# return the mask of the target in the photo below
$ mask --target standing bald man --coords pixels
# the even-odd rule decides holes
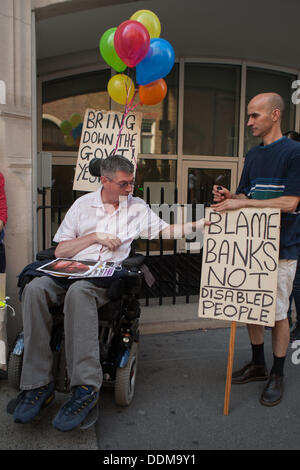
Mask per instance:
[[[300,214],[299,210],[300,194],[300,143],[283,137],[281,129],[281,120],[284,107],[283,99],[277,93],[264,93],[256,96],[248,103],[248,125],[251,129],[253,136],[262,138],[262,144],[253,148],[247,153],[241,178],[236,194],[232,194],[227,188],[218,189],[218,185],[213,187],[214,201],[217,203],[211,206],[217,211],[232,210],[248,207],[253,208],[279,208],[281,212],[281,224],[275,325],[272,331],[272,339],[274,362],[269,376],[268,374],[264,356],[264,326],[249,324],[248,331],[252,349],[252,360],[240,370],[233,373],[232,383],[240,384],[269,379],[259,401],[266,406],[274,406],[281,402],[283,391],[283,375],[284,363],[289,343],[289,326],[287,315],[289,304],[289,296],[292,289],[298,257],[300,253]]]

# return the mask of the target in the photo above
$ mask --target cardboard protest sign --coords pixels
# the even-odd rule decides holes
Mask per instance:
[[[89,163],[94,157],[99,158],[106,158],[114,153],[117,144],[118,145],[116,153],[127,158],[136,166],[138,154],[140,150],[140,138],[142,114],[130,112],[125,116],[119,112],[87,109],[85,113],[74,180],[73,186],[73,190],[90,191],[96,191],[99,187],[100,181],[100,177],[93,177],[89,172]]]
[[[275,324],[275,316],[277,285],[277,276],[279,253],[280,209],[251,209],[246,209],[223,212],[216,212],[208,208],[205,219],[212,221],[211,225],[206,227],[204,242],[199,307],[198,316],[202,318],[210,318],[271,326]]]

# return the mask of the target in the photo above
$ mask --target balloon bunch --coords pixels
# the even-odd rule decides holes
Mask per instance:
[[[120,104],[125,105],[125,114],[137,106],[132,105],[138,90],[140,101],[138,104],[151,105],[157,104],[165,98],[167,91],[167,85],[163,78],[170,72],[174,64],[175,57],[174,50],[169,42],[159,37],[161,32],[161,25],[159,19],[156,14],[149,10],[139,10],[132,15],[130,19],[121,23],[118,27],[110,28],[101,36],[99,46],[101,54],[106,63],[112,67],[118,73],[110,79],[107,87],[109,95],[113,100]],[[127,75],[119,72],[124,72],[128,66],[130,68],[136,67],[136,81],[138,85],[137,91],[133,80]]]
[[[72,146],[79,145],[82,129],[83,125],[82,118],[78,113],[74,113],[70,118],[70,120],[63,120],[60,125],[60,129],[61,131],[64,135],[64,143],[68,146]]]

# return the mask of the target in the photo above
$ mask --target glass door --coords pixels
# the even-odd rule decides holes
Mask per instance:
[[[229,162],[192,161],[184,160],[182,166],[182,187],[181,200],[186,208],[185,212],[195,220],[204,217],[206,207],[213,203],[212,189],[215,184],[226,187],[232,191],[236,190],[237,170],[237,163]],[[201,242],[192,240],[188,242],[184,240],[182,247],[184,250],[199,251],[201,247]]]

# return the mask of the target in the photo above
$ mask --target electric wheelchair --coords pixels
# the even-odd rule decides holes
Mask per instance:
[[[121,264],[127,271],[126,275],[113,281],[106,292],[110,299],[108,303],[99,309],[99,329],[100,359],[103,372],[103,385],[114,389],[115,402],[122,406],[127,406],[131,403],[134,393],[138,361],[140,304],[138,298],[143,280],[143,275],[140,269],[144,261],[144,256],[140,254],[135,254],[131,252],[130,256]],[[53,322],[50,346],[53,352],[53,375],[55,382],[56,390],[62,392],[69,392],[69,381],[66,364],[64,345],[63,306],[52,307]],[[24,348],[23,332],[21,332],[16,339],[8,360],[8,380],[11,386],[19,390]],[[37,261],[47,261],[55,258],[54,253],[56,247],[52,247],[37,254]],[[21,290],[35,277],[25,272],[18,284]]]

